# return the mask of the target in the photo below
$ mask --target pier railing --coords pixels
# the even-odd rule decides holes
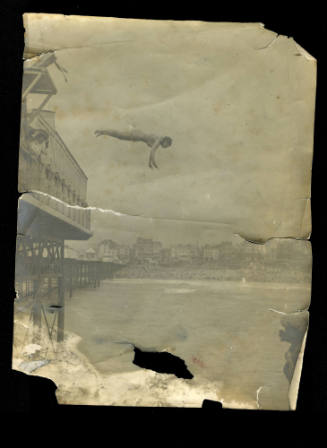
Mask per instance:
[[[42,298],[54,299],[53,292],[59,287],[59,283],[63,282],[64,291],[72,298],[74,290],[85,288],[98,288],[103,280],[113,278],[114,274],[117,270],[121,269],[122,265],[106,262],[94,260],[81,260],[69,258],[65,258],[61,259],[52,257],[44,257],[39,253],[30,253],[18,251],[16,255],[16,290],[19,297],[34,297],[36,294]]]
[[[30,124],[31,119],[29,114],[22,116],[22,121],[20,145],[19,172],[19,192],[39,191],[46,194],[35,196],[39,201],[58,211],[70,220],[89,231],[91,222],[91,214],[86,201],[87,177],[51,123],[54,119],[51,111],[39,111]],[[69,206],[79,206],[74,208]]]
[[[115,272],[123,266],[114,263],[92,260],[81,260],[66,258],[64,260],[64,276],[65,290],[69,291],[69,296],[72,297],[74,289],[83,288],[95,288],[99,286],[101,281],[110,278],[112,278]]]

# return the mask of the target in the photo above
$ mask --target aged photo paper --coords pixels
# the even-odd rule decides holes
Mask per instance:
[[[295,410],[308,326],[311,291],[311,212],[310,199],[316,76],[316,60],[291,37],[278,35],[260,23],[211,23],[192,21],[164,21],[36,14],[24,14],[25,40],[19,159],[19,192],[16,262],[16,295],[14,321],[13,368],[28,374],[50,378],[56,383],[58,403],[96,405],[201,407],[204,400],[220,401],[225,408],[248,409]]]

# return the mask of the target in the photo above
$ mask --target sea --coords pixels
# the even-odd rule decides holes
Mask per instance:
[[[167,351],[183,359],[191,373],[210,382],[221,381],[227,396],[253,394],[258,390],[270,400],[276,400],[276,407],[280,407],[281,395],[286,402],[290,382],[285,373],[285,365],[290,358],[290,351],[300,348],[302,340],[286,339],[282,336],[286,323],[291,322],[294,328],[302,327],[297,321],[307,320],[307,312],[303,311],[310,303],[310,288],[302,284],[235,282],[209,280],[203,281],[140,279],[114,279],[103,281],[99,287],[75,290],[72,298],[66,298],[65,313],[65,329],[80,336],[79,350],[86,356],[97,370],[105,374],[124,372],[140,368],[132,363],[129,355],[135,346],[145,351]],[[274,401],[266,406],[274,407]]]

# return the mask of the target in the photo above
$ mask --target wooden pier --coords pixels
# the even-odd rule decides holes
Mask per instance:
[[[114,273],[122,267],[122,265],[113,263],[94,260],[81,260],[66,258],[64,261],[64,278],[65,292],[66,290],[71,298],[75,289],[84,288],[95,288],[99,286],[101,281],[106,279],[113,278]]]
[[[57,131],[55,123],[55,112],[45,109],[45,105],[57,91],[49,72],[49,66],[56,63],[55,54],[50,52],[25,63],[23,79],[21,129],[20,138],[18,188],[19,192],[29,192],[20,198],[18,206],[17,240],[16,249],[16,290],[18,294],[17,302],[23,301],[30,304],[35,342],[40,335],[41,326],[45,323],[51,340],[57,333],[57,341],[62,341],[64,336],[64,325],[65,299],[67,292],[71,296],[77,287],[96,287],[112,268],[102,267],[96,262],[65,259],[65,240],[87,240],[92,236],[91,227],[91,213],[87,203],[87,177]],[[40,97],[42,101],[36,106]]]

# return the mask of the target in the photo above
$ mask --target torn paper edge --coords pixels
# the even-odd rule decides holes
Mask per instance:
[[[289,395],[291,409],[295,409],[296,407],[297,396],[299,387],[301,373],[305,346],[307,334],[308,329],[304,336],[302,343],[301,350],[298,357],[293,377],[290,388]],[[312,56],[305,50],[299,45],[295,42],[293,38],[290,38],[294,43],[301,54],[308,60],[313,61],[317,60]],[[124,213],[116,212],[113,210],[107,210],[94,207],[86,207],[86,209],[95,210],[103,212],[111,213],[120,216],[134,216],[132,215],[125,215]],[[269,48],[279,36],[275,36],[273,40],[264,48]],[[266,29],[262,23],[254,23],[262,28]],[[258,396],[263,386],[261,386],[257,392],[257,403],[258,401]],[[141,21],[145,21],[139,19],[123,19],[124,20]],[[270,237],[266,241],[273,238],[285,238],[283,237]],[[85,208],[77,206],[68,206],[74,208]],[[197,23],[199,22],[193,21],[189,21],[189,23]],[[72,18],[82,16],[68,16]],[[53,198],[60,202],[62,202],[58,198]],[[144,217],[142,218],[149,219],[154,219],[152,218]],[[104,17],[99,17],[102,19],[109,19]],[[309,239],[311,232],[310,233],[306,239]],[[123,20],[113,18],[111,19],[118,20]],[[102,45],[100,44],[96,44],[93,46]],[[48,195],[41,192],[37,192],[46,195]],[[245,237],[240,235],[242,238],[246,239]],[[294,238],[297,239],[305,239],[303,238]],[[58,14],[53,15],[58,17]],[[52,50],[47,51],[55,51],[56,49]],[[175,22],[174,20],[169,22]],[[159,219],[161,218],[153,218],[155,219]],[[277,34],[272,31],[272,33]],[[213,221],[208,221],[211,223]]]
[[[292,410],[296,410],[300,382],[302,370],[304,354],[305,349],[308,330],[308,327],[304,335],[301,347],[301,349],[299,353],[294,371],[293,377],[290,385],[289,392],[289,397],[290,409]]]
[[[140,214],[131,214],[111,209],[104,209],[100,207],[92,206],[88,206],[84,207],[79,205],[72,205],[65,202],[57,197],[39,190],[31,190],[22,192],[18,202],[18,208],[21,200],[29,202],[29,198],[33,198],[34,194],[49,198],[71,209],[82,210],[89,210],[94,212],[107,213],[115,216],[153,221],[183,222],[195,223],[204,225],[208,224],[213,226],[229,228],[232,234],[251,244],[258,244],[263,245],[274,239],[288,239],[305,241],[310,243],[310,235],[305,234],[304,236],[298,235],[299,236],[289,235],[276,235],[270,236],[265,239],[261,238],[257,240],[250,238],[245,234],[236,232],[232,223],[221,222],[219,221],[182,218],[166,218],[154,216],[154,217],[147,216]]]

